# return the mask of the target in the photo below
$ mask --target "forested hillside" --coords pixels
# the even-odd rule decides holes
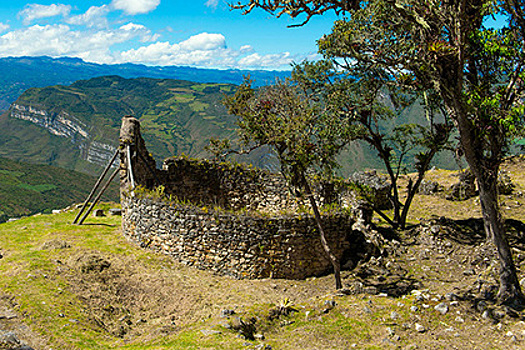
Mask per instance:
[[[50,166],[21,163],[2,158],[0,158],[0,223],[10,218],[39,213],[49,213],[54,209],[61,209],[73,203],[82,202],[87,196],[95,183],[96,178],[87,175]],[[104,195],[104,200],[118,200],[118,186],[115,182]]]

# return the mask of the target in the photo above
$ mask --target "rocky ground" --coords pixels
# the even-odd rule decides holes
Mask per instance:
[[[218,276],[175,263],[166,257],[141,250],[123,239],[119,232],[118,218],[91,218],[91,224],[71,229],[69,223],[74,213],[35,217],[0,226],[0,251],[5,257],[1,260],[0,349],[97,349],[118,348],[141,349],[463,349],[525,349],[525,312],[496,304],[497,272],[493,247],[485,241],[477,197],[459,201],[447,201],[448,189],[459,179],[458,172],[432,170],[426,179],[438,182],[442,190],[417,196],[409,219],[410,225],[406,231],[392,232],[376,218],[378,251],[366,261],[361,262],[352,270],[343,272],[344,290],[334,291],[332,275],[302,281],[270,280],[244,281]],[[525,159],[518,157],[509,160],[504,167],[514,185],[513,191],[501,198],[512,248],[521,279],[525,277],[525,207]]]

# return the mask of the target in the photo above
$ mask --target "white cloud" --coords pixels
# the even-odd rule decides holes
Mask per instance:
[[[168,42],[158,42],[120,53],[116,61],[123,62],[133,62],[154,65],[188,65],[201,67],[228,68],[242,68],[275,69],[289,68],[290,63],[295,59],[290,53],[286,53],[269,55],[260,55],[256,53],[246,56],[248,53],[253,52],[253,48],[248,45],[243,46],[238,50],[227,48],[226,41],[222,34],[202,33],[191,37],[183,42],[172,44]]]
[[[25,9],[19,12],[19,16],[23,17],[23,23],[27,25],[36,19],[58,16],[59,15],[66,16],[70,13],[71,9],[70,5],[57,4],[47,5],[34,4],[30,4],[25,7]]]
[[[305,57],[293,56],[288,52],[266,55],[259,53],[250,45],[244,45],[239,48],[230,48],[224,35],[219,33],[210,33],[204,32],[175,43],[165,40],[159,41],[160,35],[153,32],[144,25],[132,22],[126,23],[110,21],[110,12],[119,8],[128,14],[145,13],[154,9],[159,5],[160,0],[113,0],[111,4],[91,7],[83,13],[71,15],[71,6],[57,4],[48,6],[32,4],[27,6],[20,14],[26,24],[40,18],[62,15],[54,24],[31,24],[11,30],[9,25],[0,22],[0,57],[13,56],[34,56],[45,55],[53,57],[65,56],[76,57],[92,62],[109,64],[120,63],[139,63],[149,65],[182,65],[215,68],[266,69],[288,69],[292,60],[299,61]],[[206,6],[215,7],[218,1],[208,0]]]
[[[140,37],[141,42],[149,42],[157,40],[160,36],[157,34],[151,34],[150,30],[146,27],[143,25],[133,23],[129,23],[118,28],[122,31],[128,32],[132,35],[134,34],[138,37]]]
[[[234,67],[236,60],[241,52],[226,48],[226,41],[224,36],[220,34],[201,33],[190,38],[182,42],[174,44],[167,42],[157,42],[147,46],[143,46],[136,49],[133,49],[120,53],[120,62],[133,62],[156,65],[190,65],[204,67]]]
[[[210,34],[205,32],[191,37],[187,40],[180,43],[180,47],[184,50],[188,51],[201,50],[214,50],[222,48],[226,48],[226,42],[225,37],[221,34]]]
[[[9,32],[0,36],[0,57],[11,56],[33,56],[46,55],[55,57],[60,56],[65,56],[78,57],[89,61],[101,63],[113,63],[114,59],[110,48],[114,45],[128,42],[137,38],[141,39],[145,37],[151,36],[151,32],[143,26],[137,25],[130,23],[117,29],[109,30],[87,31],[78,31],[72,30],[69,26],[61,24],[44,26],[36,25],[19,30]]]
[[[285,53],[273,54],[261,55],[257,53],[254,53],[248,56],[240,58],[238,61],[239,65],[246,68],[255,68],[259,69],[272,67],[277,68],[281,67],[288,66],[295,60],[293,56],[288,52],[283,52]]]
[[[134,62],[155,65],[189,65],[203,67],[232,66],[235,64],[235,59],[237,55],[236,51],[220,48],[213,50],[187,50],[179,44],[171,44],[168,42],[158,42],[150,45],[141,47],[137,49],[133,49],[120,53],[120,62]]]
[[[160,4],[160,0],[113,0],[111,4],[115,9],[122,10],[128,14],[132,15],[148,13],[156,9],[159,4]]]
[[[123,25],[119,28],[122,30],[130,32],[139,32],[148,29],[143,25],[137,24],[130,22],[130,23]]]
[[[7,24],[5,24],[0,22],[0,33],[5,31],[9,29],[11,27]]]
[[[94,6],[90,7],[84,14],[73,16],[67,19],[66,22],[73,25],[85,25],[89,27],[93,27],[100,28],[108,27],[108,21],[106,15],[111,11],[107,5],[103,5],[98,7]]]
[[[254,51],[253,47],[250,45],[243,45],[245,46],[241,46],[240,51],[243,53],[249,53]]]
[[[215,9],[217,8],[219,0],[207,0],[205,4],[208,7]]]

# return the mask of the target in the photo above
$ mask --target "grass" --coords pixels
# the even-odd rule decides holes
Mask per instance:
[[[432,330],[444,329],[444,325],[455,325],[456,314],[436,315],[432,307],[438,302],[428,301],[429,307],[425,309],[411,295],[398,298],[365,295],[339,296],[333,294],[331,276],[300,281],[271,280],[253,281],[238,281],[179,265],[163,255],[141,249],[127,241],[120,233],[120,217],[89,218],[85,226],[70,225],[76,213],[68,212],[62,214],[33,216],[17,221],[0,225],[0,245],[4,257],[0,266],[0,284],[3,296],[0,300],[10,300],[23,322],[37,334],[40,341],[54,348],[65,349],[128,349],[132,350],[169,349],[251,349],[245,345],[269,344],[275,349],[379,349],[388,348],[383,341],[390,338],[386,330],[388,326],[401,336],[398,346],[407,346],[417,342],[413,337],[422,336],[426,344],[434,344],[430,333],[420,335],[403,325],[418,322]],[[256,318],[258,330],[266,339],[247,342],[225,326],[229,319],[219,317],[220,309],[233,308],[242,319]],[[297,312],[269,321],[269,311],[285,297],[289,297]],[[112,263],[108,269],[100,272],[81,273],[87,257],[94,255]],[[124,335],[116,331],[126,316],[132,321]],[[448,334],[444,339],[445,343],[466,341],[463,335],[457,339]],[[334,300],[337,304],[332,310],[326,311],[325,300]],[[409,306],[417,305],[421,308],[418,313],[409,312]],[[57,242],[67,242],[70,248],[58,249]],[[203,330],[213,330],[221,333],[204,335]],[[348,282],[352,275],[344,271],[343,279]],[[470,330],[456,327],[456,331],[469,334]],[[394,321],[390,316],[394,310],[398,315]],[[102,208],[106,210],[114,205],[105,203]]]
[[[54,167],[15,162],[0,157],[0,194],[2,209],[0,213],[0,223],[10,218],[34,214],[40,212],[49,212],[53,209],[65,207],[75,202],[79,202],[85,199],[96,182],[96,178],[83,174]],[[116,185],[112,185],[104,198],[109,199],[118,199],[118,189]]]
[[[192,110],[196,112],[202,112],[206,110],[209,106],[207,103],[203,103],[198,101],[195,101],[189,105]]]
[[[28,185],[30,184],[19,184],[18,187],[20,188],[38,192],[41,193],[52,190],[57,189],[57,187],[56,185],[48,184]]]
[[[141,350],[164,349],[253,349],[258,345],[267,345],[280,350],[305,349],[387,349],[391,348],[452,349],[507,349],[511,345],[519,348],[525,340],[521,333],[523,315],[516,319],[507,317],[496,322],[484,320],[469,300],[463,300],[455,305],[448,303],[450,311],[443,316],[433,308],[444,300],[443,295],[470,288],[480,276],[485,276],[483,268],[468,262],[481,253],[478,246],[467,245],[409,230],[399,234],[400,245],[381,258],[360,264],[356,271],[342,271],[343,284],[350,287],[356,280],[370,285],[399,273],[401,277],[415,279],[426,298],[421,301],[409,292],[398,297],[366,294],[340,295],[333,291],[333,275],[299,280],[234,280],[179,264],[168,257],[140,248],[123,237],[120,231],[120,217],[89,218],[83,226],[70,225],[77,212],[71,211],[61,214],[33,216],[0,225],[0,308],[12,309],[19,317],[10,321],[0,320],[1,329],[23,329],[22,324],[32,331],[22,338],[36,349],[120,349]],[[459,220],[476,207],[475,200],[451,204],[440,196],[418,196],[414,206],[414,224],[419,215],[437,215]],[[255,317],[258,333],[264,334],[265,340],[248,341],[239,337],[238,333],[226,327],[236,316],[246,320]],[[297,312],[270,319],[270,311],[287,298]],[[505,215],[518,219],[524,215],[522,207],[512,207]],[[223,309],[235,310],[235,315],[225,318],[219,316]],[[518,174],[521,163],[506,166],[509,171]],[[465,276],[462,271],[473,267],[479,275]],[[423,325],[427,331],[419,334],[415,329],[415,322]],[[522,279],[525,264],[522,258],[517,264]],[[509,331],[517,335],[516,343],[509,343]],[[449,173],[442,173],[438,180],[449,181]],[[370,277],[359,277],[359,271],[370,271]],[[327,309],[326,300],[335,301],[335,307]],[[521,174],[516,188],[521,189],[524,183]],[[106,210],[116,204],[103,204],[101,208]],[[507,202],[515,199],[511,196],[502,198]]]
[[[0,267],[0,285],[4,294],[16,302],[17,310],[32,329],[48,342],[59,348],[70,349],[110,349],[114,348],[133,349],[244,349],[246,341],[235,337],[235,333],[219,325],[226,320],[217,319],[218,312],[222,306],[233,302],[238,305],[238,312],[243,318],[255,313],[261,320],[274,305],[282,292],[279,287],[264,298],[260,297],[261,293],[268,294],[268,282],[258,281],[234,281],[179,266],[167,258],[131,245],[119,232],[120,217],[89,218],[86,224],[81,226],[71,225],[75,211],[62,214],[33,216],[18,221],[0,225],[0,244],[4,258]],[[179,308],[187,309],[177,316],[175,330],[169,330],[163,335],[162,329],[170,325],[166,318],[156,318],[152,315],[143,326],[145,330],[123,338],[97,327],[94,316],[101,318],[106,325],[110,325],[112,315],[101,314],[95,302],[87,302],[102,297],[104,303],[124,310],[117,317],[124,313],[131,314],[134,322],[148,305],[131,303],[115,296],[117,284],[112,283],[124,277],[120,274],[125,271],[129,273],[124,264],[131,264],[136,278],[151,279],[153,274],[160,274],[165,279],[163,288],[190,288],[195,295],[186,295],[174,309],[175,314]],[[292,349],[294,344],[288,345],[285,337],[296,332],[322,335],[325,345],[341,339],[363,339],[363,331],[368,326],[359,320],[348,321],[339,312],[324,318],[322,322],[314,318],[306,320],[304,310],[313,308],[306,302],[304,309],[289,319],[295,322],[285,327],[269,323],[265,328],[271,338],[267,343],[280,349]],[[78,265],[84,256],[94,254],[108,260],[118,273],[81,276]],[[295,289],[300,283],[303,303],[309,299],[306,281],[276,281]],[[67,242],[70,248],[50,249],[44,247],[54,247],[48,242]],[[157,305],[157,310],[174,307],[173,301],[161,299],[159,303],[166,302],[165,307]],[[203,335],[202,329],[219,329],[220,334]],[[330,289],[322,282],[320,288],[321,293],[326,293]],[[79,278],[88,279],[83,287]],[[147,334],[158,334],[154,340]],[[106,204],[102,208],[107,210],[111,205]],[[254,304],[258,298],[264,302]],[[125,278],[126,286],[131,280]],[[145,297],[137,294],[138,299]]]

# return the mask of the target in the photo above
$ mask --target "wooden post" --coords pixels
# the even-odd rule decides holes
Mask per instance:
[[[116,169],[111,176],[105,185],[99,193],[87,211],[79,222],[78,225],[82,225],[82,224],[91,211],[95,206],[98,202],[103,194],[107,189],[120,170],[121,169]]]
[[[115,153],[103,172],[100,176],[93,188],[91,192],[88,196],[83,205],[81,209],[75,218],[72,224],[76,224],[78,220],[93,197],[96,191],[102,182],[104,178],[113,164],[115,160],[119,153],[118,147]]]
[[[128,143],[127,148],[127,153],[128,169],[129,179],[130,177],[131,188],[132,192],[135,188],[135,183],[133,174],[133,170],[131,162],[131,155],[130,146]]]

